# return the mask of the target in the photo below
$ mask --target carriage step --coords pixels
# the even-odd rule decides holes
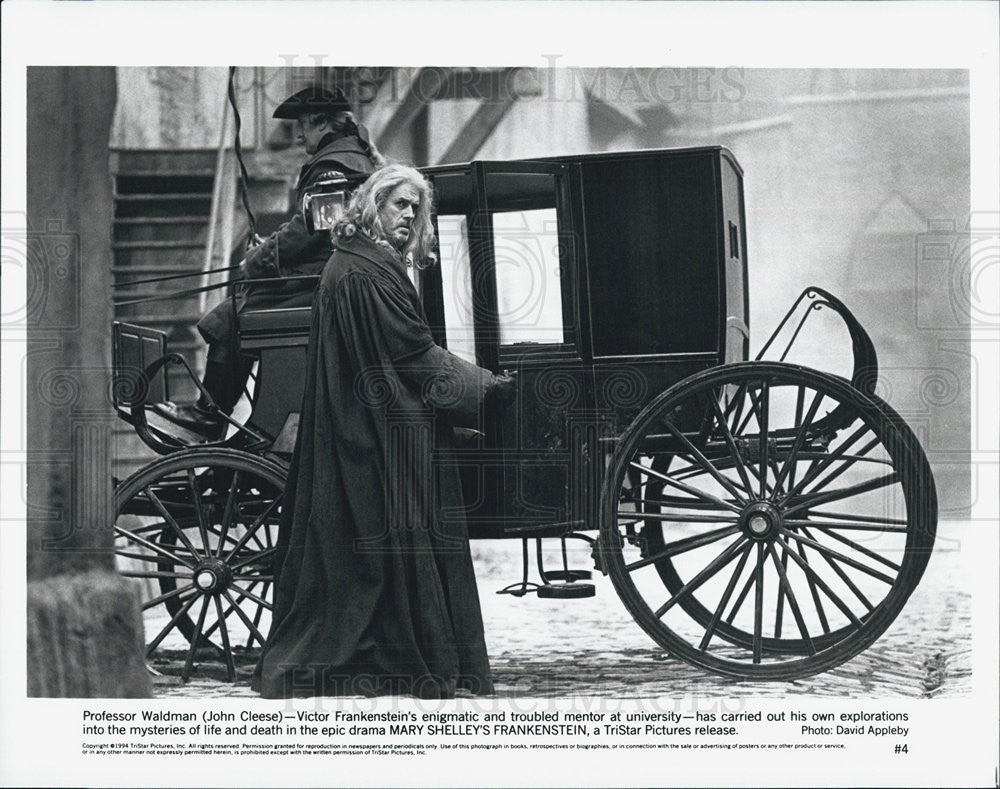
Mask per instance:
[[[590,570],[581,570],[570,569],[566,570],[545,570],[545,579],[567,582],[571,582],[581,580],[588,580],[593,576]]]
[[[568,583],[546,584],[540,586],[535,590],[539,598],[550,599],[574,599],[587,598],[596,596],[596,589],[593,583],[582,583],[570,582]]]

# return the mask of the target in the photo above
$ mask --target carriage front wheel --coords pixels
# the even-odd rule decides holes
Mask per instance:
[[[778,363],[743,363],[714,368],[679,382],[644,409],[619,439],[602,491],[600,547],[603,565],[632,616],[662,646],[682,660],[720,674],[743,679],[793,679],[829,669],[859,654],[888,628],[919,581],[933,546],[937,515],[935,487],[926,458],[911,430],[885,402],[860,392],[844,379],[798,366]]]
[[[263,645],[270,618],[278,524],[286,476],[285,467],[265,458],[232,449],[195,449],[171,454],[141,469],[116,487],[115,553],[119,572],[139,586],[148,642],[147,658],[159,649],[179,649],[184,661],[180,676],[187,681],[198,658],[224,661],[229,681],[235,680],[237,655],[252,657],[251,648]]]

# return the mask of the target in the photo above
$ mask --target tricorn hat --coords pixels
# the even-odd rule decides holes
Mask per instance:
[[[338,88],[332,90],[315,85],[306,88],[289,97],[279,105],[273,114],[273,118],[295,120],[302,114],[306,112],[316,112],[335,113],[343,111],[350,111],[351,107],[343,91]]]

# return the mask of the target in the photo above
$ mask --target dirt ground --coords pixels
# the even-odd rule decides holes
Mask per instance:
[[[857,657],[830,672],[791,682],[739,682],[712,675],[665,654],[630,617],[609,580],[595,572],[596,597],[554,601],[497,594],[497,590],[520,579],[520,541],[483,541],[472,545],[497,695],[529,697],[590,696],[612,698],[640,698],[687,695],[726,697],[751,695],[762,699],[791,696],[877,698],[904,697],[920,698],[963,695],[971,691],[971,595],[961,587],[966,557],[961,551],[963,522],[941,523],[935,550],[925,575],[898,618],[874,645]],[[223,665],[207,661],[199,663],[189,683],[180,680],[185,644],[178,638],[154,656],[154,689],[159,698],[255,697],[248,687],[253,654],[241,655],[235,684],[226,681]],[[586,550],[570,552],[570,567],[591,568]],[[152,630],[156,613],[150,613],[146,630]]]

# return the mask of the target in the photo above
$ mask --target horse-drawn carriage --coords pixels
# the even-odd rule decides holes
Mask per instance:
[[[492,371],[518,370],[517,400],[501,410],[485,410],[456,450],[471,538],[523,540],[523,578],[500,592],[566,599],[591,595],[590,571],[568,566],[566,540],[582,540],[639,625],[672,656],[720,674],[741,678],[790,679],[829,669],[857,655],[885,631],[916,586],[930,557],[937,517],[934,481],[917,439],[897,414],[874,394],[878,365],[871,341],[846,306],[819,287],[802,292],[756,360],[749,362],[747,255],[741,169],[726,149],[709,147],[434,166],[423,171],[434,185],[440,264],[413,274],[438,343]],[[244,311],[238,316],[241,351],[258,359],[250,415],[219,441],[206,441],[154,420],[150,406],[169,397],[165,365],[188,363],[168,351],[163,333],[118,322],[114,342],[119,412],[162,457],[116,485],[116,549],[123,574],[157,584],[143,606],[166,609],[147,646],[150,654],[178,632],[190,643],[183,675],[206,654],[223,659],[234,677],[234,653],[265,642],[277,531],[288,460],[294,445],[310,319],[309,308]],[[852,370],[842,377],[762,356],[790,336],[783,359],[809,316],[823,310],[839,317],[851,340]],[[545,568],[541,541],[561,542],[562,567]],[[529,580],[529,541],[536,541],[537,581]]]

